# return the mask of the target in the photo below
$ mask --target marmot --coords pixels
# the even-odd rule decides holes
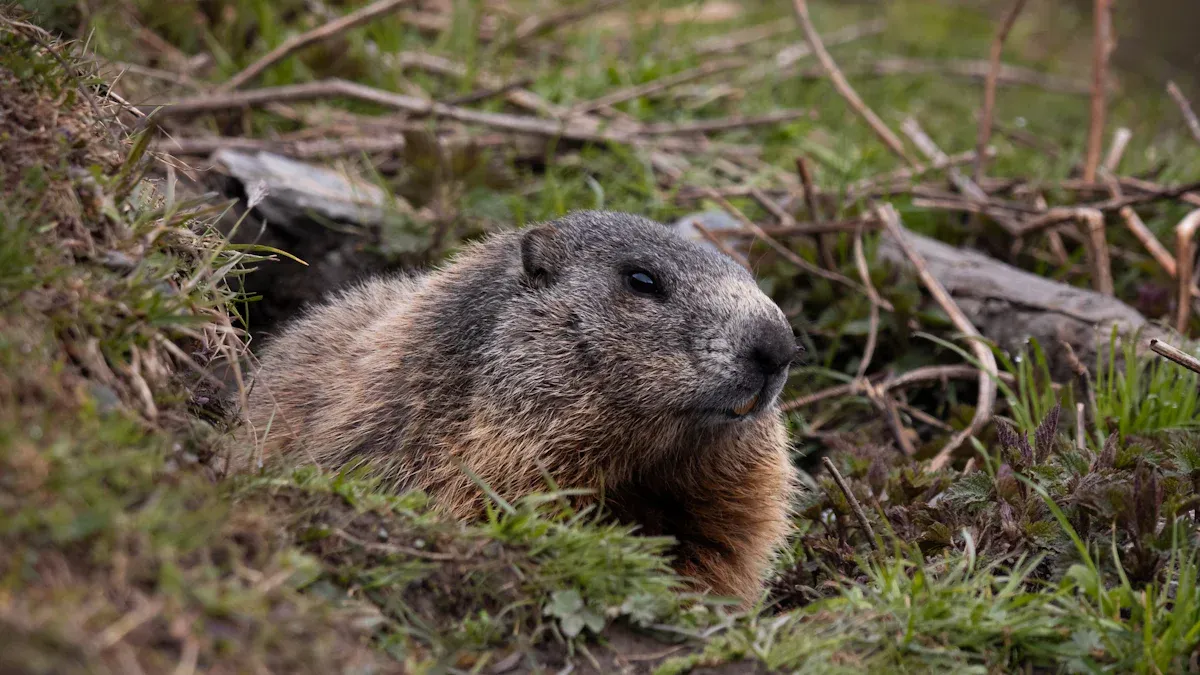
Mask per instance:
[[[463,519],[480,514],[486,497],[458,461],[506,500],[547,489],[546,474],[562,489],[591,489],[617,519],[638,524],[642,533],[675,537],[674,568],[702,589],[752,602],[761,591],[767,569],[790,528],[790,496],[795,483],[786,429],[776,403],[799,347],[783,313],[738,263],[654,221],[618,212],[579,211],[554,221],[498,234],[468,246],[441,269],[419,276],[378,278],[342,292],[295,320],[265,348],[249,399],[248,427],[265,438],[260,451],[336,469],[351,461],[368,464],[397,489],[421,488],[442,508]]]

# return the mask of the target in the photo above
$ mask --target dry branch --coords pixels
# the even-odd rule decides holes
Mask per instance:
[[[1176,227],[1177,310],[1176,319],[1176,331],[1187,336],[1187,327],[1191,309],[1191,292],[1193,281],[1193,268],[1196,255],[1196,233],[1200,226],[1200,208],[1186,215]]]
[[[1167,91],[1179,107],[1187,125],[1194,139],[1200,143],[1200,121],[1184,94],[1174,82],[1169,82],[1167,86]]]
[[[976,380],[980,371],[972,366],[960,365],[950,365],[948,366],[929,366],[914,369],[900,375],[888,377],[875,386],[885,392],[927,382],[942,382],[950,380]],[[856,381],[832,387],[783,403],[780,409],[786,412],[805,407],[828,399],[855,394],[861,390],[862,382]],[[1014,380],[1010,373],[1000,373],[1000,379],[1011,384]]]
[[[910,117],[903,122],[901,128],[928,159],[937,164],[949,164],[949,158],[924,131],[915,119]],[[952,183],[970,200],[980,204],[985,204],[991,201],[988,195],[970,178],[953,166],[948,166],[948,174]],[[1010,233],[1016,233],[1018,225],[1011,217],[1001,213],[990,213],[991,217]]]
[[[738,68],[746,64],[743,58],[728,58],[714,61],[639,85],[618,90],[592,100],[583,102],[572,107],[570,111],[570,115],[583,114],[604,107],[654,94],[668,89],[706,77]]]
[[[1095,0],[1094,7],[1093,62],[1091,105],[1086,157],[1084,169],[1084,179],[1090,182],[1095,180],[1100,158],[1106,115],[1106,87],[1109,57],[1113,46],[1112,29],[1111,0]]]
[[[1151,339],[1149,343],[1151,350],[1160,355],[1194,372],[1200,374],[1200,360],[1193,356],[1157,339]]]
[[[624,0],[597,0],[582,7],[571,7],[551,14],[532,14],[515,29],[511,36],[499,43],[494,49],[503,50],[518,45],[533,37],[582,20],[616,6]]]
[[[932,273],[922,257],[908,242],[899,215],[890,204],[878,209],[878,214],[892,238],[898,244],[915,268],[923,283],[950,318],[955,327],[968,339],[971,349],[982,366],[979,375],[979,393],[974,415],[969,425],[964,430],[952,437],[933,459],[929,468],[934,471],[941,469],[949,463],[955,450],[968,438],[978,433],[990,419],[996,398],[998,370],[994,354],[983,342],[982,336],[958,306],[951,296]]]
[[[289,38],[274,49],[231,78],[217,89],[220,91],[229,91],[237,89],[251,81],[268,68],[295,52],[308,46],[331,38],[383,16],[396,11],[405,5],[410,4],[413,0],[377,0],[377,1],[304,33]]]
[[[860,98],[841,72],[824,46],[810,18],[806,0],[792,0],[795,13],[812,49],[836,88],[849,104],[869,125],[885,144],[899,157],[910,165],[915,163],[905,151],[902,142]]]
[[[853,494],[850,487],[846,482],[832,461],[827,457],[822,457],[823,462],[831,474],[835,482],[845,495],[855,517],[866,534],[872,548],[878,551],[878,544],[873,530],[860,504]]]
[[[1000,61],[1004,44],[1013,25],[1025,5],[1026,0],[1015,0],[1004,20],[992,44],[990,56],[990,63],[985,85],[984,98],[976,145],[976,157],[973,172],[974,181],[978,182],[982,178],[984,162],[984,151],[990,141],[994,112],[996,85],[1000,69]]]
[[[664,136],[718,131],[775,123],[800,116],[802,111],[782,111],[762,116],[719,119],[677,124],[653,124],[630,129],[599,129],[583,120],[575,119],[561,121],[501,113],[479,111],[379,89],[340,79],[328,79],[310,83],[265,88],[185,99],[174,103],[142,106],[143,111],[155,113],[156,118],[190,115],[248,107],[262,106],[272,103],[344,97],[373,103],[419,116],[433,115],[468,124],[476,124],[511,132],[570,139],[585,142],[635,143],[649,136]]]

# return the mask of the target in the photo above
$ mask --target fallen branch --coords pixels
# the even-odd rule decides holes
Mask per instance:
[[[1151,339],[1149,343],[1151,350],[1167,359],[1192,371],[1200,374],[1200,360],[1193,356],[1157,339]]]
[[[597,0],[582,7],[574,7],[565,9],[555,13],[533,13],[527,19],[517,26],[512,35],[502,41],[494,47],[498,52],[517,45],[533,37],[572,23],[582,20],[620,4],[624,0]]]
[[[639,85],[618,90],[592,100],[583,102],[572,107],[569,114],[574,115],[587,113],[600,108],[647,96],[706,77],[738,68],[747,62],[741,58],[728,58],[708,62],[700,66],[686,70]]]
[[[1196,233],[1200,228],[1200,209],[1192,211],[1184,217],[1176,227],[1177,310],[1176,319],[1176,329],[1180,334],[1187,335],[1187,329],[1191,308],[1191,292],[1193,281],[1193,270],[1196,253]]]
[[[155,112],[156,118],[191,115],[247,107],[254,107],[285,101],[301,101],[335,97],[339,96],[377,104],[419,116],[432,115],[470,124],[476,124],[518,133],[565,138],[585,142],[635,143],[649,136],[665,136],[707,132],[774,123],[802,116],[803,111],[783,111],[756,117],[743,117],[674,124],[659,124],[647,125],[628,130],[604,130],[572,120],[559,121],[511,114],[479,111],[379,89],[340,79],[329,79],[310,83],[272,87],[185,99],[174,103],[140,106],[145,112]]]
[[[929,467],[931,471],[939,470],[948,464],[954,452],[967,438],[977,434],[990,419],[996,398],[998,370],[994,354],[983,342],[982,336],[957,305],[943,286],[931,272],[923,259],[907,241],[899,215],[890,204],[878,209],[878,213],[889,233],[915,267],[920,278],[935,300],[947,314],[955,326],[969,341],[971,349],[982,366],[979,372],[979,392],[974,415],[970,423],[964,430],[952,437],[933,459]]]
[[[810,217],[814,223],[820,224],[824,220],[817,201],[812,173],[809,163],[805,157],[799,156],[796,160],[797,173],[800,179],[803,192],[803,198]],[[833,242],[828,235],[818,235],[818,251],[822,264],[828,269],[837,269],[836,261],[833,256]]]
[[[994,112],[996,86],[1000,68],[1000,60],[1004,44],[1013,25],[1024,7],[1026,0],[1015,0],[1004,20],[992,44],[990,56],[990,63],[985,85],[983,107],[977,137],[975,162],[973,172],[973,178],[977,182],[983,177],[984,151],[990,141]]]
[[[1194,139],[1200,143],[1200,121],[1183,93],[1174,82],[1169,82],[1167,86],[1167,90],[1180,109],[1186,123]]]
[[[845,495],[855,517],[866,534],[872,549],[878,550],[878,544],[873,530],[860,504],[853,494],[850,487],[846,482],[832,461],[827,457],[822,457],[823,463],[830,472],[835,482]]]
[[[901,128],[928,159],[935,163],[948,164],[950,159],[923,130],[915,118],[909,117],[902,124]],[[979,187],[977,183],[954,167],[950,166],[947,171],[951,181],[968,199],[980,204],[985,204],[991,201],[988,195]],[[1015,220],[1002,213],[992,213],[988,214],[1007,231],[1012,234],[1017,231],[1018,225]]]
[[[1109,57],[1113,46],[1112,31],[1111,0],[1095,0],[1094,7],[1093,62],[1091,105],[1086,157],[1083,175],[1086,181],[1094,181],[1099,164],[1104,131],[1106,111],[1106,87]]]
[[[843,75],[824,46],[810,18],[806,0],[792,0],[795,13],[812,49],[836,88],[854,110],[865,120],[880,139],[899,157],[910,165],[914,164],[913,159],[908,156],[900,140],[860,98]]]
[[[412,0],[377,0],[377,1],[318,27],[287,39],[281,44],[218,87],[218,91],[223,92],[238,89],[258,76],[268,68],[295,52],[308,46],[331,38],[393,12],[412,2]]]
[[[951,380],[974,380],[978,377],[979,369],[964,365],[949,365],[945,366],[929,366],[917,368],[900,375],[888,377],[875,386],[885,392],[927,382],[937,382]],[[805,407],[826,400],[854,394],[862,390],[861,382],[856,381],[835,386],[785,402],[781,406],[782,411],[787,412]],[[999,373],[1000,379],[1010,384],[1016,381],[1010,373]]]

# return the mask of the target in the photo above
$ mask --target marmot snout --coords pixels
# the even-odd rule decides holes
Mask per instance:
[[[467,248],[444,268],[419,277],[374,280],[342,293],[298,319],[266,347],[251,395],[246,426],[260,435],[268,429],[263,452],[336,468],[353,461],[370,465],[398,489],[422,488],[443,508],[464,519],[480,513],[483,495],[457,464],[461,462],[505,499],[545,490],[544,470],[562,488],[594,489],[615,517],[639,524],[644,532],[676,537],[675,567],[705,587],[749,601],[761,590],[762,577],[789,527],[788,504],[793,482],[786,432],[776,403],[797,348],[787,319],[747,272],[730,259],[678,235],[662,224],[618,212],[577,212],[551,223],[496,235]]]

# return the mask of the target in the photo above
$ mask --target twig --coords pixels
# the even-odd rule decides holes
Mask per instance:
[[[752,270],[750,263],[746,258],[736,251],[725,242],[723,238],[716,236],[713,232],[703,225],[698,220],[693,219],[692,224],[703,237],[736,262],[748,271]]]
[[[779,222],[781,227],[794,227],[796,224],[795,218],[789,213],[776,201],[759,188],[752,185],[749,189],[749,195],[755,199],[761,206],[772,214]]]
[[[525,88],[533,82],[533,78],[528,76],[492,87],[486,87],[458,96],[447,98],[443,102],[448,105],[460,105],[478,102],[498,96],[503,96],[514,90]]]
[[[1200,229],[1200,208],[1187,214],[1176,227],[1177,310],[1176,319],[1176,330],[1186,336],[1191,307],[1191,291],[1194,261],[1196,256],[1196,245],[1195,238],[1197,230]]]
[[[340,79],[328,79],[310,83],[272,87],[185,99],[173,103],[140,106],[143,111],[154,112],[156,118],[190,115],[237,108],[261,106],[276,102],[311,100],[341,96],[373,103],[419,116],[433,115],[469,124],[478,124],[512,132],[563,138],[588,142],[635,143],[647,136],[665,136],[723,130],[772,123],[801,116],[801,111],[782,111],[758,117],[742,117],[676,124],[657,124],[629,129],[601,129],[578,118],[565,121],[560,121],[517,115],[479,111],[379,89]]]
[[[378,136],[361,136],[301,141],[286,141],[238,137],[215,136],[211,137],[176,137],[152,143],[152,150],[178,155],[207,156],[219,149],[228,148],[256,151],[268,151],[300,159],[312,159],[400,151],[407,145],[403,135],[387,134]]]
[[[638,129],[636,133],[651,135],[673,135],[699,133],[708,133],[775,124],[789,121],[809,115],[809,110],[794,110],[782,110],[755,116],[740,116],[707,120],[699,120],[690,122],[645,124]]]
[[[1085,411],[1083,402],[1076,402],[1076,449],[1081,451],[1086,448],[1085,423]]]
[[[1132,137],[1132,133],[1127,127],[1120,127],[1114,132],[1112,142],[1106,155],[1103,165],[1104,169],[1111,174],[1116,172],[1122,158]]]
[[[797,172],[800,179],[803,192],[803,198],[810,216],[813,222],[820,224],[824,219],[817,202],[815,189],[810,164],[805,156],[798,156],[795,161]],[[828,269],[836,269],[837,265],[833,255],[832,241],[829,235],[818,235],[818,251],[822,264]]]
[[[719,73],[735,69],[745,65],[746,61],[741,58],[727,58],[709,62],[697,67],[686,70],[639,85],[618,90],[592,100],[580,103],[572,107],[569,114],[583,114],[607,106],[643,97],[669,89],[673,87]]]
[[[502,51],[519,44],[535,36],[576,22],[620,4],[624,0],[597,0],[582,7],[571,7],[556,13],[542,14],[532,14],[515,29],[511,36],[501,41],[493,48],[498,51]]]
[[[879,309],[882,303],[880,298],[870,279],[870,271],[863,250],[861,225],[854,238],[853,249],[856,267],[867,293],[870,304],[869,327],[868,337],[862,358],[856,373],[856,378],[863,378],[871,362],[876,345],[879,323]]]
[[[962,380],[975,380],[981,372],[975,367],[964,365],[949,365],[947,366],[930,366],[918,368],[901,375],[889,377],[877,385],[883,392],[929,381]],[[845,384],[837,385],[781,404],[781,410],[786,412],[805,407],[829,399],[853,394],[861,388],[861,382],[853,382]],[[999,378],[1007,383],[1011,383],[1015,380],[1010,373],[1000,373]]]
[[[853,512],[854,516],[866,534],[872,549],[878,550],[875,534],[861,506],[848,485],[830,458],[826,456],[821,458],[825,466],[830,472],[835,482],[843,492]]]
[[[1111,265],[1110,251],[1106,240],[1105,221],[1103,213],[1095,209],[1085,208],[1071,209],[1074,213],[1075,219],[1082,227],[1088,243],[1087,251],[1093,267],[1093,284],[1096,290],[1111,297],[1114,293]]]
[[[888,57],[867,62],[847,64],[843,70],[851,75],[883,77],[898,75],[927,75],[954,76],[986,82],[991,68],[990,62],[985,60],[955,59],[920,59],[900,57]],[[1000,62],[996,80],[996,85],[1016,85],[1040,88],[1048,91],[1067,94],[1086,95],[1090,94],[1090,85],[1085,82]],[[816,69],[806,69],[798,74],[802,77],[816,78],[823,76],[823,71]]]
[[[1095,0],[1094,7],[1093,62],[1091,105],[1086,158],[1083,175],[1086,181],[1094,181],[1099,164],[1104,131],[1106,111],[1106,87],[1109,57],[1113,46],[1112,29],[1111,0]]]
[[[738,86],[743,87],[765,80],[776,80],[783,77],[793,76],[797,74],[796,64],[814,54],[813,48],[807,43],[793,43],[780,50],[765,63],[760,63],[747,69],[746,73],[738,80]],[[886,26],[886,19],[877,19],[848,26],[828,34],[822,38],[822,45],[827,48],[847,44],[864,38],[882,33]],[[825,76],[822,70],[813,76]],[[802,71],[799,75],[804,76]]]
[[[866,292],[860,286],[845,276],[833,271],[826,270],[809,262],[773,238],[726,199],[716,192],[709,189],[706,195],[715,201],[732,216],[740,222],[759,239],[766,243],[782,257],[806,272],[849,287],[858,292]],[[886,307],[889,311],[893,311],[892,306],[887,302]]]
[[[961,333],[969,339],[971,349],[982,366],[979,372],[979,393],[974,416],[966,429],[951,438],[932,460],[929,469],[933,471],[939,470],[949,463],[953,453],[967,438],[978,433],[991,418],[993,406],[996,398],[998,370],[994,354],[982,341],[981,335],[937,279],[929,270],[926,262],[907,241],[899,215],[891,205],[887,204],[877,210],[888,231],[914,266],[924,284]]]
[[[835,87],[857,113],[864,118],[876,134],[896,155],[909,164],[914,164],[913,159],[906,153],[900,140],[860,98],[843,75],[824,46],[810,18],[806,0],[793,0],[795,13],[814,53],[826,71]]]
[[[1132,207],[1127,206],[1119,209],[1119,214],[1127,228],[1166,272],[1173,279],[1176,275],[1176,265],[1174,259]],[[1115,198],[1123,197],[1119,180],[1113,176],[1133,134],[1129,129],[1122,127],[1115,131],[1112,143],[1104,163],[1105,175],[1105,182],[1108,186],[1110,197]]]
[[[949,167],[970,163],[976,160],[977,154],[974,150],[949,156],[924,164],[917,164],[861,180],[851,185],[848,190],[848,196],[854,197],[869,196],[871,192],[883,186],[898,183],[907,183],[927,173]],[[989,146],[985,150],[985,157],[990,158],[995,156],[996,152],[994,147]]]
[[[990,141],[994,112],[996,86],[1003,46],[1014,23],[1024,7],[1026,0],[1014,0],[1012,5],[992,43],[989,68],[985,84],[983,108],[977,136],[975,164],[973,170],[973,178],[977,182],[983,177],[984,151]]]
[[[1167,91],[1179,107],[1186,123],[1194,139],[1200,143],[1200,121],[1190,104],[1178,86],[1173,82],[1169,82],[1167,86]]]
[[[453,554],[422,550],[398,545],[365,541],[356,537],[340,529],[331,532],[338,538],[369,551],[393,555],[403,555],[421,559],[439,561],[451,561],[460,560],[461,556]]]
[[[1150,349],[1161,356],[1196,373],[1200,374],[1200,360],[1193,356],[1155,338],[1152,338],[1149,342]]]
[[[901,128],[904,132],[928,159],[936,163],[948,164],[949,158],[925,132],[915,118],[909,117],[902,123]],[[949,166],[947,173],[952,183],[970,200],[981,204],[985,204],[991,201],[988,195],[979,187],[977,183],[954,167]],[[1014,219],[999,213],[988,213],[992,218],[1010,233],[1015,233],[1018,227]]]
[[[222,92],[237,90],[255,78],[268,68],[295,52],[308,46],[331,38],[395,11],[406,5],[413,0],[377,0],[377,1],[304,33],[289,38],[274,49],[231,78],[217,89]]]

